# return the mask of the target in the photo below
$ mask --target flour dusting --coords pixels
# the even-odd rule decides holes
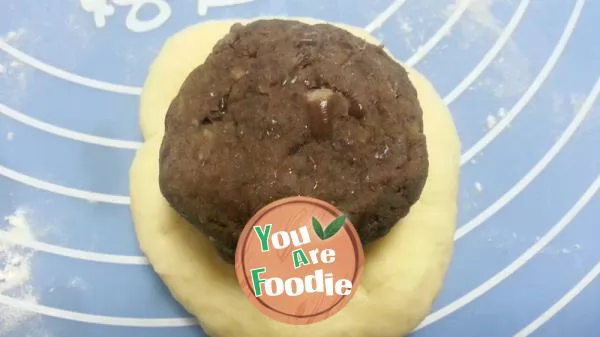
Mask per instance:
[[[554,255],[563,255],[578,256],[578,251],[582,248],[580,244],[575,244],[570,246],[564,247],[558,247],[554,246],[551,244],[547,245],[542,252],[545,254]]]
[[[509,6],[514,9],[514,3],[510,0],[458,0],[444,11],[448,18],[460,7],[466,6],[463,16],[458,22],[453,35],[458,35],[458,42],[467,50],[471,49],[476,45],[475,49],[483,48],[486,52],[496,43],[508,24],[508,19],[500,20],[494,13],[496,7],[504,7]],[[499,53],[488,68],[494,70],[493,74],[487,78],[482,78],[477,82],[480,86],[484,87],[497,97],[502,98],[518,96],[526,89],[531,81],[530,67],[528,57],[510,36]]]
[[[83,279],[79,277],[75,277],[70,281],[68,286],[73,289],[84,290],[88,289],[87,288],[87,285]]]
[[[471,1],[467,8],[466,14],[467,18],[478,25],[495,33],[500,34],[502,29],[502,23],[493,15],[492,11],[492,7],[494,3],[494,0],[471,0]],[[459,0],[462,1],[470,1],[468,0]]]
[[[0,237],[0,295],[9,296],[24,302],[37,303],[37,299],[34,295],[30,284],[31,262],[33,253],[29,250],[15,245],[2,239],[4,237],[11,237],[18,241],[34,240],[28,221],[28,210],[24,208],[18,208],[14,214],[4,217],[4,223],[1,229],[5,232]],[[16,309],[3,305],[0,309],[0,335],[4,335],[18,328],[29,321],[36,316],[36,314]]]
[[[0,72],[5,74],[6,78],[9,82],[9,86],[14,89],[11,96],[13,100],[18,101],[24,93],[26,89],[26,84],[27,76],[31,71],[30,67],[24,67],[24,64],[18,60],[14,59],[9,62],[4,64]],[[8,32],[4,36],[0,36],[0,40],[5,42],[16,48],[21,48],[24,41],[27,42],[27,37],[32,38],[31,34],[27,35],[27,30],[23,28],[21,28]],[[14,103],[13,101],[8,103]]]
[[[506,109],[504,108],[500,108],[498,112],[498,117],[500,118],[504,118],[506,115]]]
[[[447,18],[449,18],[462,8],[465,8],[462,18],[458,22],[456,30],[460,35],[460,43],[467,47],[475,43],[480,43],[484,41],[491,41],[501,33],[503,24],[493,15],[493,5],[497,2],[507,0],[457,0],[445,9],[444,13]]]
[[[10,43],[14,42],[18,40],[22,37],[25,32],[26,31],[22,28],[15,30],[7,32],[4,38],[1,38],[0,39],[3,39],[5,42]]]
[[[486,119],[486,125],[488,129],[492,129],[497,123],[497,121],[496,117],[492,115],[488,115]]]
[[[475,188],[478,192],[482,192],[483,190],[483,186],[480,182],[476,182],[475,184]]]
[[[16,35],[16,32],[12,31],[11,31],[7,33],[6,38],[7,42],[9,39],[13,39]]]
[[[400,22],[400,28],[403,33],[411,33],[413,30],[413,28],[410,22],[405,21],[401,21],[403,22]]]

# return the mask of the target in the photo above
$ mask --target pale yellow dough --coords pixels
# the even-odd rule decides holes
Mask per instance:
[[[159,191],[158,178],[158,154],[164,127],[164,118],[169,105],[189,72],[203,62],[215,43],[228,32],[229,28],[236,20],[205,23],[193,26],[173,36],[165,45],[150,70],[141,99],[141,126],[146,141],[137,154],[130,172],[130,184],[134,222],[141,248],[177,300],[188,310],[198,318],[205,331],[212,336],[231,337],[338,337],[396,337],[405,335],[420,323],[429,311],[432,303],[440,289],[451,257],[457,210],[456,204],[459,167],[460,145],[451,115],[430,83],[414,70],[409,69],[410,78],[417,90],[424,113],[424,123],[430,162],[429,175],[421,197],[408,214],[387,236],[365,248],[366,263],[362,280],[356,294],[344,309],[329,319],[312,325],[300,326],[288,325],[269,319],[252,306],[239,287],[232,266],[222,262],[205,236],[195,230],[172,210]],[[339,25],[355,34],[377,44],[376,40],[360,29]],[[300,19],[312,23],[317,21]]]

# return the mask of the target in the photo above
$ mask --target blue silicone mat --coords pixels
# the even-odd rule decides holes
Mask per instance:
[[[203,336],[193,319],[173,300],[138,250],[128,205],[128,169],[141,139],[138,124],[138,97],[149,66],[167,37],[188,25],[212,19],[266,16],[306,16],[366,27],[400,59],[422,71],[432,81],[452,111],[463,146],[458,228],[453,261],[443,290],[430,315],[413,336],[425,337],[536,336],[600,337],[600,269],[600,109],[600,1],[594,0],[164,0],[1,0],[0,5],[0,336],[21,337],[174,337]]]

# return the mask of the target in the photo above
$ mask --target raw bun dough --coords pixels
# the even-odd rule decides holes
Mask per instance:
[[[411,209],[410,213],[383,238],[365,247],[366,262],[362,279],[356,293],[347,306],[329,319],[312,325],[294,326],[272,320],[256,309],[243,294],[235,275],[234,268],[221,260],[207,238],[179,217],[160,193],[158,182],[159,165],[158,154],[163,134],[165,113],[187,75],[205,59],[216,42],[229,31],[230,26],[237,21],[206,22],[189,28],[172,37],[165,45],[151,68],[141,99],[141,126],[146,141],[137,154],[130,172],[130,183],[133,219],[141,248],[174,297],[189,311],[198,318],[203,329],[211,336],[232,337],[334,337],[338,336],[375,337],[397,337],[406,335],[424,319],[440,289],[451,257],[457,210],[456,204],[459,170],[460,145],[451,115],[430,83],[413,69],[408,69],[411,81],[417,90],[424,114],[424,127],[427,138],[430,165],[428,179],[420,199]],[[379,43],[361,29],[339,25],[343,28],[373,43]],[[317,23],[313,20],[301,19],[305,22]]]

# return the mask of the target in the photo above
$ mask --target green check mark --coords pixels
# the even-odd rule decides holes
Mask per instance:
[[[322,240],[326,240],[332,237],[337,233],[338,233],[345,223],[346,217],[345,215],[341,215],[335,219],[328,225],[326,226],[325,231],[319,221],[314,217],[312,217],[312,225],[314,230],[318,237]]]

